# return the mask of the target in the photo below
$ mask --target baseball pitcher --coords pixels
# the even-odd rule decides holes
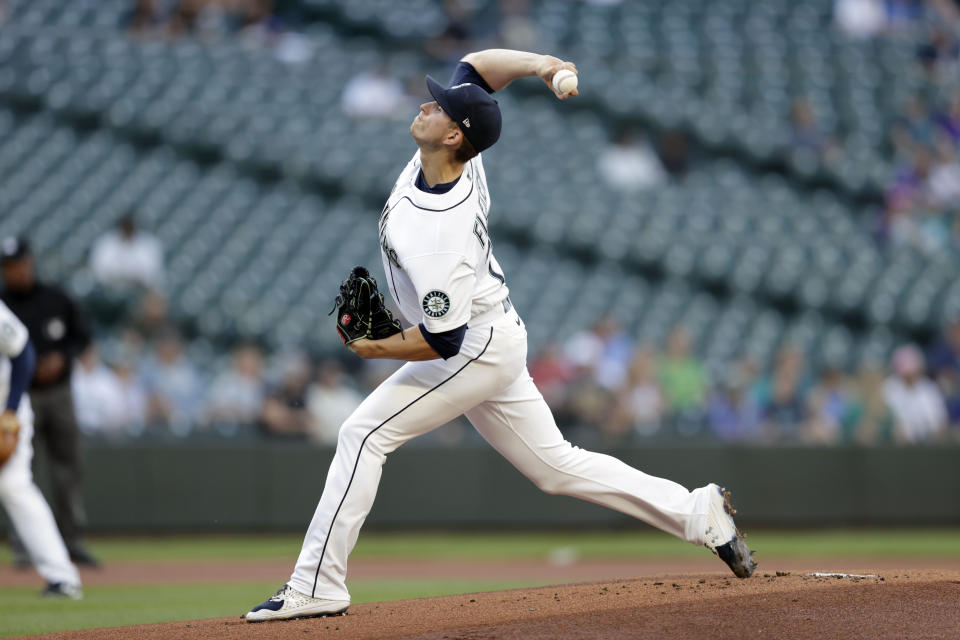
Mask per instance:
[[[370,394],[341,427],[335,457],[291,578],[276,594],[246,614],[249,622],[343,613],[351,603],[345,580],[348,558],[375,497],[385,456],[401,445],[463,414],[490,444],[545,492],[573,496],[621,511],[694,544],[707,546],[723,559],[738,577],[749,577],[757,565],[733,522],[728,493],[713,483],[691,491],[674,482],[646,475],[614,458],[580,449],[565,441],[526,367],[527,344],[525,327],[510,298],[505,275],[492,250],[488,221],[491,205],[481,154],[499,139],[502,115],[493,94],[518,78],[537,75],[560,100],[578,95],[566,72],[556,86],[554,76],[563,69],[576,74],[576,65],[548,55],[496,49],[470,53],[460,61],[448,88],[428,76],[426,82],[433,101],[422,104],[409,129],[418,149],[397,179],[378,222],[386,287],[410,326],[402,330],[383,307],[381,294],[365,269],[354,269],[337,298],[337,329],[349,348],[361,357],[398,359],[408,362]]]

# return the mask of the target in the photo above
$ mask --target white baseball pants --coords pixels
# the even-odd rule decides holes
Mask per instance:
[[[69,558],[68,552],[58,529],[51,509],[33,480],[31,466],[33,451],[32,443],[33,433],[33,413],[26,395],[21,401],[18,411],[18,418],[21,425],[19,439],[15,452],[0,470],[0,501],[6,510],[10,520],[39,574],[48,582],[58,582],[77,586],[81,584],[79,574]]]
[[[465,414],[477,431],[501,454],[545,492],[573,496],[618,510],[692,543],[703,545],[709,497],[706,487],[691,492],[675,482],[647,475],[612,457],[575,448],[563,438],[548,407],[526,369],[526,333],[514,309],[507,312],[498,309],[470,323],[459,354],[449,359],[407,363],[372,392],[341,427],[336,453],[329,470],[322,496],[311,522],[290,583],[297,590],[323,599],[350,600],[345,583],[348,557],[354,546],[361,526],[373,505],[386,455],[408,441]]]

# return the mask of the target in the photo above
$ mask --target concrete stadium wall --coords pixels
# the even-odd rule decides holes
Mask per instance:
[[[884,525],[960,524],[960,448],[775,448],[678,446],[615,450],[609,453],[648,473],[673,479],[691,488],[713,480],[733,489],[744,526]],[[186,443],[143,446],[92,446],[85,449],[86,478],[84,488],[91,532],[150,532],[266,530],[303,531],[315,510],[333,452],[290,443],[209,444]],[[572,498],[542,494],[496,453],[485,447],[452,450],[408,447],[389,455],[368,528],[428,528],[610,527],[630,525],[630,518]],[[37,470],[44,487],[45,465],[41,459]]]

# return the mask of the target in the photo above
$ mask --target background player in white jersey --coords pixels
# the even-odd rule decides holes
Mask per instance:
[[[350,605],[345,580],[348,557],[374,501],[385,456],[405,442],[465,414],[477,431],[498,451],[544,491],[578,497],[621,511],[692,543],[711,547],[739,577],[751,576],[756,564],[733,523],[727,494],[714,483],[691,491],[671,481],[649,476],[609,456],[584,451],[565,441],[526,368],[526,329],[511,303],[504,273],[492,253],[487,221],[491,203],[480,153],[498,140],[501,126],[500,108],[490,94],[520,77],[537,76],[550,87],[555,72],[576,67],[553,57],[508,50],[488,50],[465,55],[447,90],[428,76],[427,84],[434,101],[422,105],[409,130],[419,149],[398,178],[378,223],[387,287],[411,328],[381,340],[359,339],[347,345],[361,357],[400,359],[408,362],[376,389],[344,423],[322,495],[291,578],[275,595],[249,612],[246,619],[256,621],[340,613]]]
[[[35,356],[26,328],[4,303],[0,302],[0,400],[4,408],[0,424],[8,433],[16,433],[15,446],[10,456],[0,467],[0,500],[33,563],[42,577],[47,581],[44,595],[65,596],[77,599],[82,597],[81,582],[76,568],[70,561],[66,547],[58,530],[52,513],[41,492],[34,482],[31,471],[33,426],[33,413],[25,391],[33,375]]]

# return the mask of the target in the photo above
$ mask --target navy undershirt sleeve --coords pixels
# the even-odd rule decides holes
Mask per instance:
[[[464,338],[467,327],[466,324],[454,329],[443,332],[435,333],[430,333],[421,322],[418,326],[422,335],[429,345],[445,360],[450,358],[458,354]]]
[[[464,83],[471,83],[476,85],[483,89],[488,93],[494,93],[494,91],[481,75],[477,71],[470,63],[460,61],[455,69],[448,86],[452,86]]]
[[[36,355],[32,343],[28,340],[20,354],[10,359],[11,365],[11,371],[8,396],[6,406],[6,410],[17,411],[22,396],[28,387],[32,379],[35,367]]]

